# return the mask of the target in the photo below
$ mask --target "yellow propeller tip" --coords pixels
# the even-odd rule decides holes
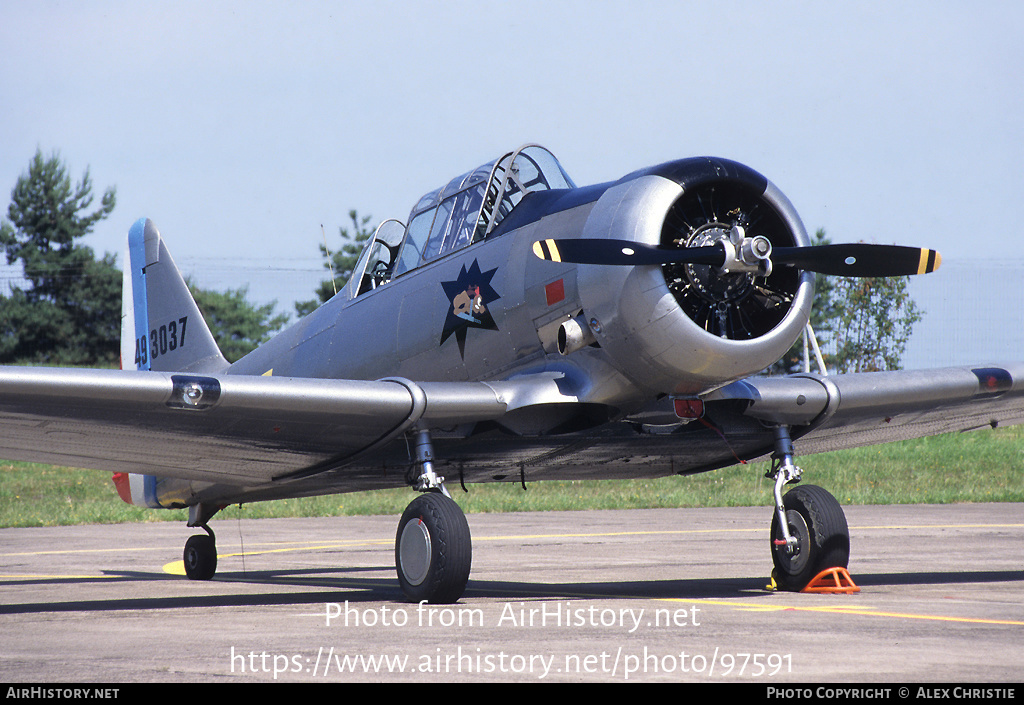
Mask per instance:
[[[921,248],[919,264],[917,274],[923,274],[933,272],[938,269],[941,264],[941,256],[939,252],[925,248]]]

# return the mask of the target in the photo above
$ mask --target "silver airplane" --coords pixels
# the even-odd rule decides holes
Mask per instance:
[[[367,243],[345,287],[329,301],[233,365],[224,359],[153,222],[142,218],[130,227],[124,277],[122,359],[132,370],[0,368],[0,457],[114,471],[119,494],[129,503],[156,508],[189,508],[188,526],[204,529],[185,543],[184,562],[189,579],[212,578],[218,559],[210,519],[229,504],[404,486],[418,491],[399,521],[395,544],[396,575],[407,600],[449,603],[461,598],[471,570],[471,536],[465,516],[444,483],[684,476],[770,456],[774,504],[769,544],[779,588],[799,591],[824,569],[848,567],[849,531],[840,503],[821,487],[800,485],[794,452],[811,453],[1024,421],[1024,363],[862,374],[761,376],[806,332],[816,273],[845,276],[898,276],[933,271],[941,259],[930,249],[858,244],[813,247],[792,204],[770,181],[746,166],[719,158],[687,158],[636,171],[610,183],[578,188],[550,152],[529,144],[423,195],[404,223],[387,219]]]

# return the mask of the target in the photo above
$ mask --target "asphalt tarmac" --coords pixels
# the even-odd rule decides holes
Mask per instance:
[[[521,681],[656,681],[794,683],[976,683],[1016,684],[1024,671],[1024,505],[1019,504],[846,507],[852,542],[850,573],[860,592],[848,594],[795,594],[766,591],[771,565],[767,542],[771,508],[677,509],[469,515],[474,541],[473,570],[466,594],[456,605],[434,606],[403,603],[393,570],[396,517],[213,521],[220,555],[217,576],[207,583],[182,578],[181,549],[192,530],[173,522],[0,530],[0,682],[122,683],[138,682]]]

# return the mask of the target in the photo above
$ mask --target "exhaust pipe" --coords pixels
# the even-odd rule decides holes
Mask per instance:
[[[557,342],[559,353],[564,356],[596,342],[594,334],[584,315],[582,314],[561,324],[558,331]]]

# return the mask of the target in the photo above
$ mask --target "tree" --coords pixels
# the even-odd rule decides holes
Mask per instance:
[[[909,276],[873,278],[836,278],[834,298],[842,304],[836,307],[836,315],[829,321],[833,353],[829,367],[839,373],[893,370],[898,369],[914,324],[922,318],[923,313],[909,296],[908,288]]]
[[[0,225],[0,246],[6,254],[8,264],[21,263],[28,288],[13,287],[9,296],[0,296],[0,362],[94,365],[108,365],[117,362],[119,350],[121,274],[116,265],[116,256],[107,254],[97,261],[91,248],[77,243],[114,210],[117,192],[113,186],[104,191],[99,208],[86,214],[93,202],[92,185],[88,168],[79,182],[73,187],[67,169],[57,152],[47,159],[37,150],[26,173],[19,178],[12,192],[7,218]]]
[[[908,294],[908,277],[855,278],[817,275],[814,300],[810,322],[823,353],[825,364],[829,371],[842,373],[899,369],[914,323],[921,319],[923,313]],[[772,374],[789,374],[803,370],[803,341],[799,340],[771,370]],[[810,243],[815,246],[832,244],[823,229],[819,229]]]
[[[925,315],[907,292],[908,277],[850,278],[818,275],[815,279],[814,302],[811,311],[811,325],[829,372],[866,372],[898,369],[914,324]],[[771,374],[791,374],[804,370],[804,342],[799,339],[770,370]],[[832,244],[820,228],[810,242],[815,246]]]
[[[248,302],[246,298],[248,291],[247,287],[219,292],[200,288],[188,281],[189,287],[204,318],[226,359],[230,362],[234,362],[250,352],[267,340],[289,320],[286,314],[272,316],[276,302],[263,305],[255,305]]]
[[[815,291],[810,318],[810,323],[820,346],[824,347],[827,342],[830,329],[828,322],[836,316],[836,303],[834,293],[836,278],[817,274],[815,282]],[[803,370],[804,363],[803,340],[799,339],[771,369],[771,374],[792,374]],[[831,244],[823,229],[818,229],[811,240],[811,246],[819,246]]]
[[[365,243],[374,234],[374,229],[367,227],[371,220],[371,216],[360,217],[354,208],[348,214],[352,222],[351,231],[343,226],[338,229],[343,242],[342,246],[332,255],[325,244],[320,245],[321,254],[325,260],[323,267],[333,272],[332,278],[322,281],[316,290],[317,298],[295,303],[295,308],[299,316],[305,316],[334,296],[348,280]]]

